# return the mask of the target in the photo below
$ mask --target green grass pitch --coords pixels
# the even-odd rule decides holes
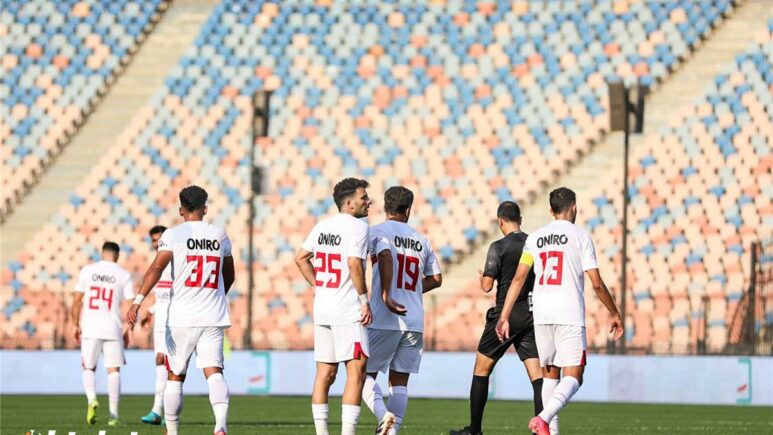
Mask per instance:
[[[571,403],[561,415],[562,434],[577,434],[682,433],[729,434],[744,433],[773,434],[773,408],[708,406]],[[107,428],[107,397],[100,396],[99,423],[93,427],[85,424],[86,401],[84,396],[19,396],[11,395],[0,397],[0,431],[4,434],[24,434],[31,430],[46,435],[49,430],[56,430],[58,435],[79,434],[95,434],[104,429],[107,435],[129,434],[134,431],[143,434],[163,434],[163,428],[139,424],[139,417],[148,411],[152,402],[152,396],[123,396],[120,409],[123,426]],[[313,434],[309,399],[305,397],[273,397],[236,396],[231,398],[229,434]],[[411,399],[402,435],[446,434],[450,429],[465,426],[468,418],[468,404],[463,400]],[[532,404],[524,402],[490,401],[487,407],[484,424],[484,434],[528,434],[526,427],[532,408]],[[183,434],[211,434],[214,422],[208,398],[204,396],[189,396],[185,398],[181,430]],[[375,419],[367,408],[363,407],[357,434],[372,434],[375,426]],[[340,433],[340,399],[331,399],[330,434]]]

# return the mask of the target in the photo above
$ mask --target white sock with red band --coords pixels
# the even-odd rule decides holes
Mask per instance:
[[[559,383],[559,379],[543,378],[543,382],[542,387],[541,394],[543,405],[548,403],[552,397],[555,390]],[[544,420],[548,423],[550,427],[551,434],[555,434],[559,433],[559,418],[556,414],[551,421]]]

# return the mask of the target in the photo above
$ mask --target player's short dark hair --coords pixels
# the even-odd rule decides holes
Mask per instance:
[[[386,190],[384,194],[384,209],[386,213],[390,215],[403,214],[412,206],[414,198],[413,192],[405,187],[401,186],[393,186]]]
[[[576,196],[575,192],[568,188],[564,187],[559,187],[551,192],[549,198],[550,207],[553,213],[560,213],[568,210],[571,206],[576,204]]]
[[[497,217],[502,219],[508,222],[521,224],[522,219],[520,207],[513,201],[504,201],[498,206],[497,213]]]
[[[152,236],[156,234],[161,234],[168,228],[162,225],[157,225],[152,227],[149,231],[149,236]]]
[[[120,252],[120,248],[118,244],[114,242],[110,241],[107,241],[103,243],[102,247],[102,251],[106,251],[113,252],[117,256]]]
[[[370,185],[365,179],[347,178],[340,181],[335,185],[333,195],[334,201],[337,207],[340,211],[344,202],[355,193],[358,188],[368,188]]]
[[[203,210],[206,205],[208,194],[203,188],[195,185],[191,185],[181,190],[179,194],[180,203],[182,207],[191,212],[201,210]]]

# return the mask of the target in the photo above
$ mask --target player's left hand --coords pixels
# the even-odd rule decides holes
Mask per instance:
[[[617,341],[623,336],[624,332],[624,328],[622,320],[619,314],[612,317],[611,324],[609,332],[611,333],[614,340]]]
[[[385,296],[384,301],[387,308],[393,313],[404,317],[407,313],[407,309],[401,304],[395,301],[389,296]]]
[[[372,312],[369,304],[364,304],[366,305],[361,305],[361,316],[360,323],[364,326],[368,326],[372,321]]]
[[[497,323],[496,330],[497,336],[502,343],[509,338],[509,320],[504,318],[500,318]]]
[[[136,322],[137,322],[140,305],[138,304],[132,304],[129,309],[126,317],[129,325],[133,328]]]

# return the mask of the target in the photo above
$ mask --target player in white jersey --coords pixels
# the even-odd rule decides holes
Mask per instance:
[[[363,391],[363,399],[379,421],[375,434],[398,434],[408,404],[407,383],[411,373],[418,373],[423,348],[424,315],[423,294],[442,285],[442,276],[439,263],[429,241],[408,224],[414,197],[410,190],[401,186],[389,187],[384,196],[384,205],[387,221],[370,228],[369,250],[374,267],[370,299],[373,312],[373,321],[367,330],[371,354],[367,364],[367,375]],[[381,390],[375,380],[378,372],[388,373],[390,397],[385,404]]]
[[[164,361],[166,350],[166,341],[165,337],[168,306],[172,286],[171,267],[167,265],[159,281],[154,288],[155,304],[148,309],[149,315],[142,319],[142,326],[153,323],[153,341],[155,354],[156,376],[154,402],[152,410],[146,415],[140,418],[143,423],[155,425],[160,425],[163,420],[163,398],[167,377],[167,372]],[[159,241],[163,233],[168,228],[157,224],[148,231],[154,251],[158,251]]]
[[[86,420],[90,424],[96,424],[98,405],[95,388],[95,371],[100,353],[104,353],[104,365],[108,373],[109,426],[115,426],[120,424],[118,408],[120,395],[120,367],[125,364],[123,349],[131,339],[131,330],[123,325],[121,302],[134,298],[133,283],[129,272],[116,263],[119,256],[120,249],[116,243],[108,241],[102,245],[102,260],[86,266],[81,270],[76,284],[71,315],[75,325],[75,338],[81,342],[82,368],[82,380],[88,403]]]
[[[550,208],[555,220],[528,236],[515,277],[510,285],[497,328],[497,332],[501,340],[506,339],[509,333],[508,318],[525,279],[533,265],[536,279],[533,294],[533,312],[536,343],[543,374],[542,394],[544,410],[529,421],[529,429],[540,435],[547,435],[558,432],[558,413],[565,407],[581,385],[586,361],[586,345],[584,291],[584,273],[588,275],[597,296],[612,316],[610,331],[615,341],[623,336],[623,324],[613,299],[599,273],[593,243],[588,232],[574,224],[577,213],[575,192],[562,186],[550,193]]]
[[[207,211],[207,192],[197,186],[188,186],[180,192],[180,213],[186,223],[166,230],[160,238],[156,257],[146,273],[137,296],[128,314],[128,320],[133,326],[143,299],[158,282],[167,266],[171,265],[173,282],[168,309],[165,362],[168,372],[168,378],[164,392],[164,410],[167,434],[177,435],[179,428],[179,415],[182,408],[183,396],[182,385],[185,379],[189,360],[195,350],[197,367],[202,368],[209,387],[209,397],[215,417],[215,435],[226,435],[227,416],[229,404],[229,391],[223,375],[223,351],[224,329],[230,326],[230,321],[226,293],[233,283],[235,277],[231,243],[224,230],[203,221]]]
[[[365,262],[367,258],[368,224],[360,218],[366,218],[371,202],[366,190],[370,186],[365,180],[346,178],[335,185],[333,196],[340,213],[318,223],[308,235],[296,256],[296,264],[309,284],[314,287],[314,355],[316,363],[316,375],[312,395],[312,412],[317,435],[327,435],[328,405],[329,389],[335,379],[339,363],[345,363],[347,377],[342,400],[342,435],[354,435],[359,416],[365,372],[369,351],[366,327],[372,320],[365,279]]]

